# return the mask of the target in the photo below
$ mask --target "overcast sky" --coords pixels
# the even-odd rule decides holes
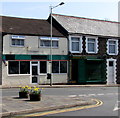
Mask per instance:
[[[43,0],[34,0],[34,3],[33,0],[2,0],[0,6],[1,4],[0,10],[0,14],[5,16],[9,16],[27,18],[45,19],[47,19],[49,15],[49,7],[50,5],[54,6],[60,3],[61,2],[65,2],[65,4],[54,9],[53,8],[53,13],[67,15],[82,17],[92,18],[96,19],[100,19],[114,21],[118,21],[118,0],[74,0],[74,3],[73,0],[61,0],[63,1],[58,0],[59,1],[55,2],[56,0],[44,0],[44,3]],[[84,1],[86,2],[83,2]]]

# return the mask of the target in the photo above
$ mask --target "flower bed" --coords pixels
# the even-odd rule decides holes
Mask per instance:
[[[43,88],[42,89],[38,88],[35,86],[33,88],[26,86],[24,87],[20,87],[19,96],[19,98],[28,98],[29,96],[31,102],[32,101],[40,101],[41,99],[41,91]]]

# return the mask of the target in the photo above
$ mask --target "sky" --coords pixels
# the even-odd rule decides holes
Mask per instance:
[[[43,19],[47,19],[49,15],[50,11],[49,7],[51,6],[55,6],[59,4],[60,2],[64,2],[65,4],[61,6],[57,7],[53,9],[53,13],[67,15],[73,16],[90,18],[106,20],[113,21],[118,21],[118,0],[61,0],[43,0],[28,0],[1,0],[0,3],[0,15],[16,17],[28,18]]]

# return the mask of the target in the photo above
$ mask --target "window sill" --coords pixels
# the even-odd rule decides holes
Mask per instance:
[[[50,49],[51,47],[44,47],[40,46],[39,48],[43,48]],[[59,49],[59,47],[52,47],[53,50],[54,49]]]
[[[97,52],[87,52],[85,53],[92,54],[97,54]]]
[[[62,74],[63,75],[68,74],[66,73],[51,73],[54,75],[58,75]]]
[[[24,48],[26,46],[19,46],[11,45],[11,47],[18,48]]]
[[[9,74],[7,75],[12,77],[13,76],[30,76],[30,74]]]
[[[41,74],[38,75],[40,76],[46,76],[47,74],[48,73],[43,74],[45,73]]]
[[[69,51],[72,53],[81,53],[83,52],[77,51]]]
[[[117,55],[119,54],[109,53],[107,54],[110,55]]]

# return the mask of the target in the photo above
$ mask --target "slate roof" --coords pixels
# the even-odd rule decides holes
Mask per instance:
[[[34,19],[22,18],[10,17],[4,16],[0,16],[0,22],[1,22],[2,19],[2,26],[1,23],[0,24],[0,32],[12,34],[18,34],[31,35],[46,36],[50,36],[50,23],[46,20]],[[53,36],[64,37],[63,34],[61,34],[58,30],[53,27]]]
[[[60,24],[61,24],[62,27],[67,30],[68,33],[77,33],[90,35],[103,36],[114,37],[118,37],[118,24],[120,23],[116,22],[102,20],[92,19],[80,17],[68,16],[56,14],[53,14],[53,18]],[[119,36],[120,38],[120,35]]]

